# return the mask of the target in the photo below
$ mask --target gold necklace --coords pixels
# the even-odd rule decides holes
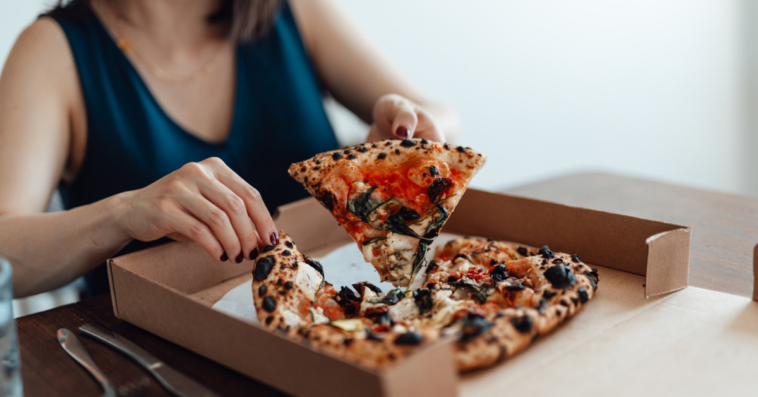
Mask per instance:
[[[131,41],[122,33],[123,21],[121,18],[117,18],[117,45],[120,50],[125,53],[131,53],[147,68],[149,72],[158,78],[169,83],[178,85],[181,84],[188,84],[202,77],[212,70],[220,60],[220,56],[225,46],[221,44],[213,57],[200,68],[191,74],[185,75],[178,75],[165,71],[148,60],[138,51]]]

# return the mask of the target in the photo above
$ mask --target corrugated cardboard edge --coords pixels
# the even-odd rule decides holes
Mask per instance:
[[[113,265],[113,259],[107,259],[107,271],[112,300],[112,304],[115,317],[120,318],[118,311],[118,305],[116,299],[116,295],[114,286],[113,273],[112,269]]]
[[[754,285],[753,296],[753,300],[758,301],[758,243],[754,248],[754,254],[753,259],[754,257],[753,271]]]
[[[691,227],[664,232],[650,237],[646,241],[648,248],[648,253],[646,279],[646,298],[675,291],[684,288],[688,285],[688,281],[691,235]]]

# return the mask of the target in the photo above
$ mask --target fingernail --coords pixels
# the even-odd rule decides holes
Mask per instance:
[[[272,232],[272,234],[270,236],[270,242],[274,245],[278,245],[279,241],[279,238],[277,232]]]
[[[223,262],[227,261],[228,259],[228,257],[226,253],[225,253],[221,256],[220,260]]]
[[[409,132],[407,128],[403,126],[398,126],[396,133],[397,136],[404,139],[408,137]]]
[[[235,259],[235,262],[239,264],[240,263],[241,263],[243,259],[243,255],[241,251]]]
[[[258,257],[259,252],[256,246],[250,253],[249,258],[252,260]]]

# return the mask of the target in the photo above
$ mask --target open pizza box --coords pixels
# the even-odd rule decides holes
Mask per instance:
[[[687,286],[691,228],[526,198],[469,189],[442,232],[450,234],[490,237],[537,247],[548,244],[552,250],[579,254],[583,261],[598,267],[600,278],[597,294],[575,317],[516,356],[490,368],[458,376],[453,364],[452,340],[424,347],[383,371],[371,371],[314,350],[211,307],[232,289],[250,281],[253,262],[219,264],[194,243],[172,243],[109,260],[108,266],[115,316],[237,371],[295,396],[328,396],[500,395],[506,392],[545,395],[653,395],[758,392],[758,380],[750,375],[758,352],[758,304],[746,298]],[[278,227],[288,232],[305,255],[320,257],[353,242],[327,211],[311,198],[280,207],[275,218]],[[758,245],[755,258],[758,270]]]

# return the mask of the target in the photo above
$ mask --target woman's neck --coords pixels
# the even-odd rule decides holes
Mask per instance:
[[[117,18],[122,19],[132,33],[141,35],[149,39],[162,48],[180,50],[201,46],[211,40],[218,40],[221,28],[207,23],[207,17],[219,8],[219,0],[111,0],[106,2],[112,5],[112,9]]]

